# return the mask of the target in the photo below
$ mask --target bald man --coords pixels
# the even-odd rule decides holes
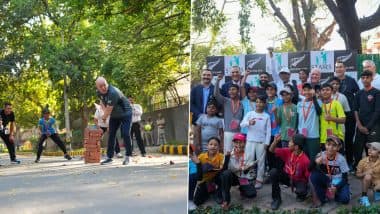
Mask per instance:
[[[376,89],[380,90],[380,76],[377,72],[375,63],[371,60],[364,60],[362,63],[363,67],[363,71],[366,70],[368,70],[372,72],[372,77],[373,79],[371,83],[372,87],[376,88]],[[364,88],[361,79],[359,79],[358,82],[359,88],[362,89]]]
[[[125,147],[126,151],[125,160],[123,161],[123,165],[127,165],[129,163],[129,159],[132,154],[130,131],[132,119],[132,109],[130,104],[128,100],[124,95],[119,89],[108,84],[104,77],[98,77],[96,81],[97,95],[101,101],[101,106],[104,112],[101,120],[106,121],[109,115],[110,116],[109,125],[109,134],[107,150],[107,158],[100,163],[103,165],[112,163],[112,159],[114,154],[116,133],[121,124],[121,129],[123,137]]]

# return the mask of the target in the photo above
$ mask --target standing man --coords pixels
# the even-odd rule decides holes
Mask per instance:
[[[14,138],[14,128],[15,118],[14,113],[12,110],[12,105],[8,102],[7,101],[4,105],[4,109],[0,110],[0,136],[6,145],[10,156],[11,163],[14,164],[20,164],[20,161],[16,159],[15,151]]]
[[[335,75],[340,81],[339,92],[346,96],[349,105],[350,111],[345,111],[346,117],[346,121],[344,125],[345,129],[345,136],[344,140],[345,144],[346,159],[349,166],[352,170],[353,160],[353,140],[355,132],[355,126],[356,122],[353,111],[355,99],[355,94],[359,91],[359,87],[356,81],[351,77],[345,74],[346,72],[346,67],[342,61],[337,61],[335,65]]]
[[[128,100],[124,95],[119,89],[108,84],[104,77],[98,77],[96,80],[97,95],[101,101],[101,106],[104,112],[102,119],[104,122],[110,115],[109,128],[109,136],[107,150],[107,158],[101,162],[102,165],[112,163],[112,159],[114,154],[115,144],[116,131],[121,125],[121,129],[123,137],[125,147],[126,151],[125,160],[123,161],[123,165],[127,165],[129,163],[129,159],[132,154],[130,133],[130,129],[132,120],[132,109],[130,104]]]
[[[229,90],[231,86],[231,85],[235,84],[239,86],[241,85],[241,74],[240,67],[236,65],[237,66],[232,66],[231,71],[231,79],[233,80],[226,82],[226,83],[222,85],[221,91],[221,95],[225,97],[230,98],[229,94]],[[249,90],[250,86],[248,83],[244,83],[244,86],[247,92]],[[240,98],[240,95],[239,96]]]
[[[195,123],[201,114],[206,114],[206,106],[209,101],[213,95],[214,91],[214,85],[211,84],[212,74],[212,72],[208,69],[204,69],[202,72],[202,83],[196,86],[191,89],[190,102],[190,111],[192,114],[192,125],[197,125]]]
[[[165,127],[166,121],[165,123],[165,119],[160,112],[159,114],[158,112],[158,119],[156,121],[158,134],[157,135],[157,146],[161,145],[165,145],[166,143]]]
[[[376,67],[375,63],[371,60],[364,60],[362,63],[363,67],[363,71],[366,70],[372,72],[372,80],[373,78],[371,85],[378,90],[380,90],[380,76],[376,71]],[[363,83],[360,79],[359,82],[359,88],[362,89],[364,88]]]
[[[145,152],[145,148],[141,135],[140,123],[141,121],[141,115],[143,114],[143,110],[141,105],[137,104],[135,104],[133,98],[131,98],[130,96],[129,101],[132,107],[132,123],[131,134],[131,138],[132,140],[134,135],[135,136],[137,143],[138,146],[142,157],[145,157],[146,151]],[[133,141],[132,143],[132,151],[133,149]]]

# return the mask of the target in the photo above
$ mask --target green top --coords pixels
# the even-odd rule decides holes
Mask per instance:
[[[293,132],[293,136],[294,135],[297,129],[296,125],[297,119],[297,109],[296,105],[292,104],[290,105],[282,105],[278,107],[277,113],[277,117],[279,121],[280,128],[281,140],[288,141],[290,140],[288,133],[289,128],[293,129],[289,132]]]

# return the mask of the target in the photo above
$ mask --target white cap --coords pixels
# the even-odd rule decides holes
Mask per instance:
[[[284,87],[282,90],[281,88],[280,95],[284,94],[282,93],[284,92],[288,92],[286,93],[292,94],[292,92],[290,88],[288,87]]]
[[[288,68],[287,67],[283,67],[281,68],[279,73],[286,73],[290,74],[290,72]]]
[[[367,147],[371,147],[378,151],[380,151],[380,142],[370,142],[372,143],[368,143],[367,146]]]

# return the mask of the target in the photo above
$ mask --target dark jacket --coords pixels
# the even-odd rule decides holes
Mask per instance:
[[[203,101],[203,85],[199,84],[191,89],[190,100],[190,111],[193,115],[192,116],[192,124],[195,124],[196,120],[199,118],[200,114],[206,113],[203,108],[204,104]],[[211,100],[209,99],[212,99],[214,91],[214,85],[211,84],[210,86],[210,90],[207,102]]]

